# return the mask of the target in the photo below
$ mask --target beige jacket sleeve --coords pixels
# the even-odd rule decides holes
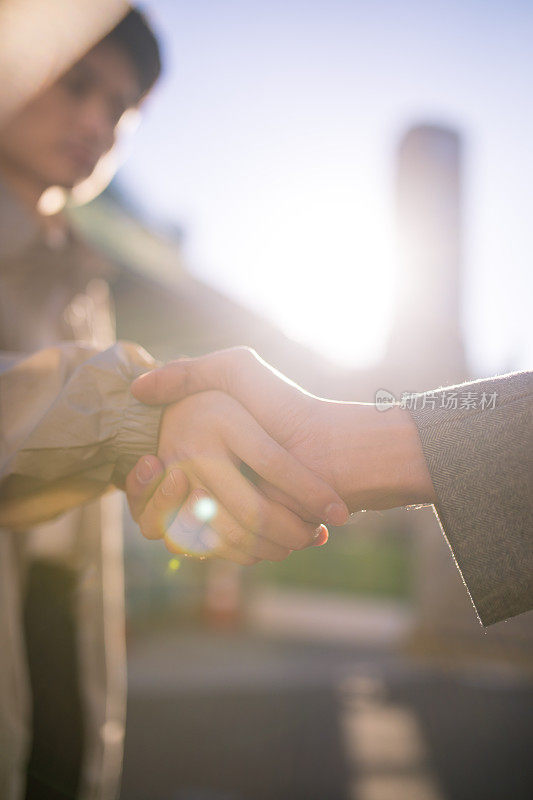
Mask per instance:
[[[69,342],[27,355],[0,353],[0,527],[22,528],[51,518],[104,492],[114,483],[120,483],[141,454],[156,453],[161,409],[142,405],[131,394],[129,388],[133,378],[155,366],[153,359],[139,346],[122,341],[105,351]]]
[[[450,387],[416,396],[416,407],[410,410],[418,430],[437,498],[435,509],[443,531],[481,621],[485,626],[533,608],[533,372],[522,372]]]

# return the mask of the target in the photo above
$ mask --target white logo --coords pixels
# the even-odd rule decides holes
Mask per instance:
[[[384,411],[388,410],[394,406],[396,402],[394,395],[386,389],[377,389],[375,396],[375,406],[378,411]]]

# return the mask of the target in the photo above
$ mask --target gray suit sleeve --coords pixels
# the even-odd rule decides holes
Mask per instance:
[[[532,473],[533,435],[532,413],[533,397],[533,372],[521,372],[444,388],[410,397],[408,408],[416,424],[437,498],[434,509],[482,625],[489,625],[533,608],[533,477]]]

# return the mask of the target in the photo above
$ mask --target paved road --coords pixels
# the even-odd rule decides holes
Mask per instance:
[[[446,671],[421,665],[384,649],[298,643],[257,636],[162,632],[137,640],[130,649],[128,720],[122,800],[523,800],[533,798],[533,684],[515,671],[476,666]]]

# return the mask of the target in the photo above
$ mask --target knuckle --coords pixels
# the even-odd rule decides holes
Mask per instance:
[[[330,503],[331,491],[328,486],[324,486],[321,480],[313,480],[313,485],[310,484],[307,488],[304,494],[306,508],[311,509],[318,509],[322,514],[322,510]]]
[[[259,533],[263,527],[263,524],[260,519],[258,514],[257,514],[250,508],[247,506],[241,509],[239,516],[239,520],[243,528],[251,533]]]
[[[240,546],[244,544],[247,538],[245,533],[243,529],[237,526],[232,526],[225,532],[225,537],[232,545],[236,546]]]
[[[284,477],[286,470],[286,463],[285,454],[279,446],[272,442],[268,446],[264,447],[262,454],[262,461],[264,469],[270,473],[274,473],[280,478]]]
[[[198,512],[198,505],[204,497],[208,497],[208,493],[204,493],[196,489],[189,494],[183,507],[184,512],[189,515],[193,518],[196,519]]]
[[[172,472],[176,486],[176,492],[179,497],[184,497],[189,489],[189,480],[186,474],[181,468],[178,467],[174,469],[173,468]]]
[[[175,497],[180,500],[184,498],[188,490],[189,486],[188,478],[182,469],[178,467],[176,467],[171,470],[169,474],[172,478],[173,485],[172,490]]]
[[[259,504],[255,518],[255,524],[252,530],[265,538],[272,538],[274,534],[278,534],[275,539],[279,539],[279,532],[282,527],[280,524],[279,514],[272,501],[266,499]]]
[[[281,548],[272,556],[271,556],[269,560],[277,562],[282,562],[290,555],[292,551],[287,548]]]
[[[257,355],[255,350],[249,346],[243,345],[238,347],[239,354],[239,358],[245,363],[249,363],[255,360]]]
[[[198,454],[202,447],[202,443],[200,437],[194,438],[192,429],[190,430],[191,436],[184,436],[175,449],[175,462],[180,463],[180,468],[193,469],[195,465]]]
[[[167,474],[153,495],[153,504],[155,509],[162,510],[173,504],[180,503],[185,496],[188,484],[184,480],[184,476],[182,471],[178,469],[172,469]]]
[[[153,496],[152,502],[154,510],[163,510],[166,506],[168,502],[169,497],[163,490],[163,484],[156,491]]]
[[[153,522],[145,517],[141,516],[138,522],[143,537],[150,540],[159,539],[163,537],[163,531],[158,530],[157,526],[153,524]]]
[[[242,526],[246,530],[252,532],[260,532],[265,523],[265,514],[261,512],[259,508],[254,508],[247,504],[243,504],[239,509],[238,516]]]

